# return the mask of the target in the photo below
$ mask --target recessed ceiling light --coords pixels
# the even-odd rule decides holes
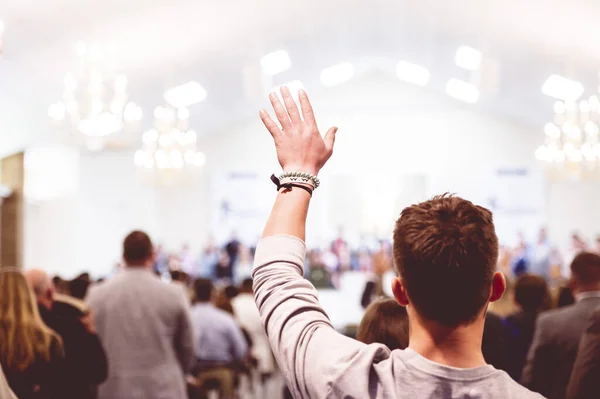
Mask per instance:
[[[558,75],[551,75],[546,80],[542,86],[541,90],[543,94],[560,100],[571,101],[577,100],[584,92],[584,87],[580,82]]]
[[[354,75],[355,71],[354,66],[348,62],[344,62],[339,64],[326,68],[321,72],[320,77],[321,81],[323,85],[328,87],[338,85],[351,79]]]
[[[167,103],[176,108],[187,107],[205,100],[207,97],[207,90],[196,81],[191,81],[184,84],[171,88],[164,93],[164,98]]]
[[[446,87],[446,91],[448,95],[457,99],[470,103],[474,103],[478,101],[479,95],[479,91],[477,87],[473,84],[456,78],[452,78],[447,82]]]
[[[260,62],[263,72],[268,75],[275,75],[280,73],[290,68],[291,66],[291,61],[288,54],[285,50],[278,50],[263,56]]]
[[[398,78],[402,80],[413,84],[420,85],[426,85],[430,78],[430,73],[428,69],[419,65],[405,61],[399,61],[396,67],[396,73]]]
[[[457,66],[464,69],[472,71],[479,69],[481,65],[482,57],[482,53],[478,50],[468,46],[460,46],[457,50],[455,56],[455,62]]]

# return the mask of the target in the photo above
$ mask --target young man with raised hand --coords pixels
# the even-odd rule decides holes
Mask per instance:
[[[523,399],[540,397],[517,384],[506,373],[486,364],[481,351],[483,328],[488,303],[501,297],[505,289],[505,281],[501,273],[495,271],[498,252],[498,243],[490,211],[457,197],[441,196],[405,209],[395,225],[393,254],[399,277],[394,280],[392,288],[397,302],[407,307],[410,323],[409,349],[391,351],[382,344],[366,345],[336,333],[318,300],[315,288],[302,277],[306,250],[304,242],[306,218],[312,193],[319,185],[317,174],[332,154],[337,128],[332,128],[322,137],[317,127],[311,105],[305,92],[299,92],[300,111],[288,90],[285,86],[281,90],[283,105],[275,93],[269,97],[280,126],[262,109],[261,118],[274,140],[278,158],[284,172],[280,178],[272,178],[279,190],[274,206],[257,249],[253,274],[255,298],[273,350],[294,398],[516,398]]]

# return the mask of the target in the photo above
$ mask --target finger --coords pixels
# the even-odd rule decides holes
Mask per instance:
[[[312,106],[306,92],[302,88],[299,92],[299,100],[302,112],[302,116],[305,122],[316,125],[316,123]]]
[[[262,109],[261,109],[259,113],[262,121],[267,129],[274,138],[279,135],[281,131],[279,127],[272,119],[266,110]]]
[[[271,103],[274,110],[275,114],[281,125],[284,130],[291,128],[291,123],[285,108],[284,107],[275,92],[272,92],[269,97]]]
[[[296,124],[302,122],[298,108],[289,90],[286,86],[282,86],[280,90],[288,113],[292,123]]]
[[[324,139],[325,144],[326,148],[330,151],[332,152],[335,141],[336,134],[338,129],[337,127],[331,127],[326,133]]]

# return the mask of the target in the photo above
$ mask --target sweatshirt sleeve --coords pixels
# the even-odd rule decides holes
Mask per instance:
[[[253,274],[255,299],[275,357],[285,377],[288,387],[295,398],[324,398],[328,396],[334,383],[352,363],[356,378],[353,383],[368,385],[370,362],[367,357],[360,356],[361,351],[366,345],[337,333],[318,302],[317,291],[311,283],[303,278],[303,267],[306,249],[303,240],[289,236],[270,236],[261,240],[257,247]],[[366,364],[357,364],[362,358]]]

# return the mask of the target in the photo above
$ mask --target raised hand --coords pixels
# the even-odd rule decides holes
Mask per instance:
[[[276,116],[282,128],[275,123],[266,110],[260,109],[260,117],[274,140],[279,162],[285,172],[304,172],[316,175],[332,155],[337,127],[330,128],[323,138],[318,129],[311,104],[304,90],[299,90],[299,99],[302,116],[287,86],[282,86],[281,93],[284,103],[283,105],[275,93],[271,93],[269,97]]]

